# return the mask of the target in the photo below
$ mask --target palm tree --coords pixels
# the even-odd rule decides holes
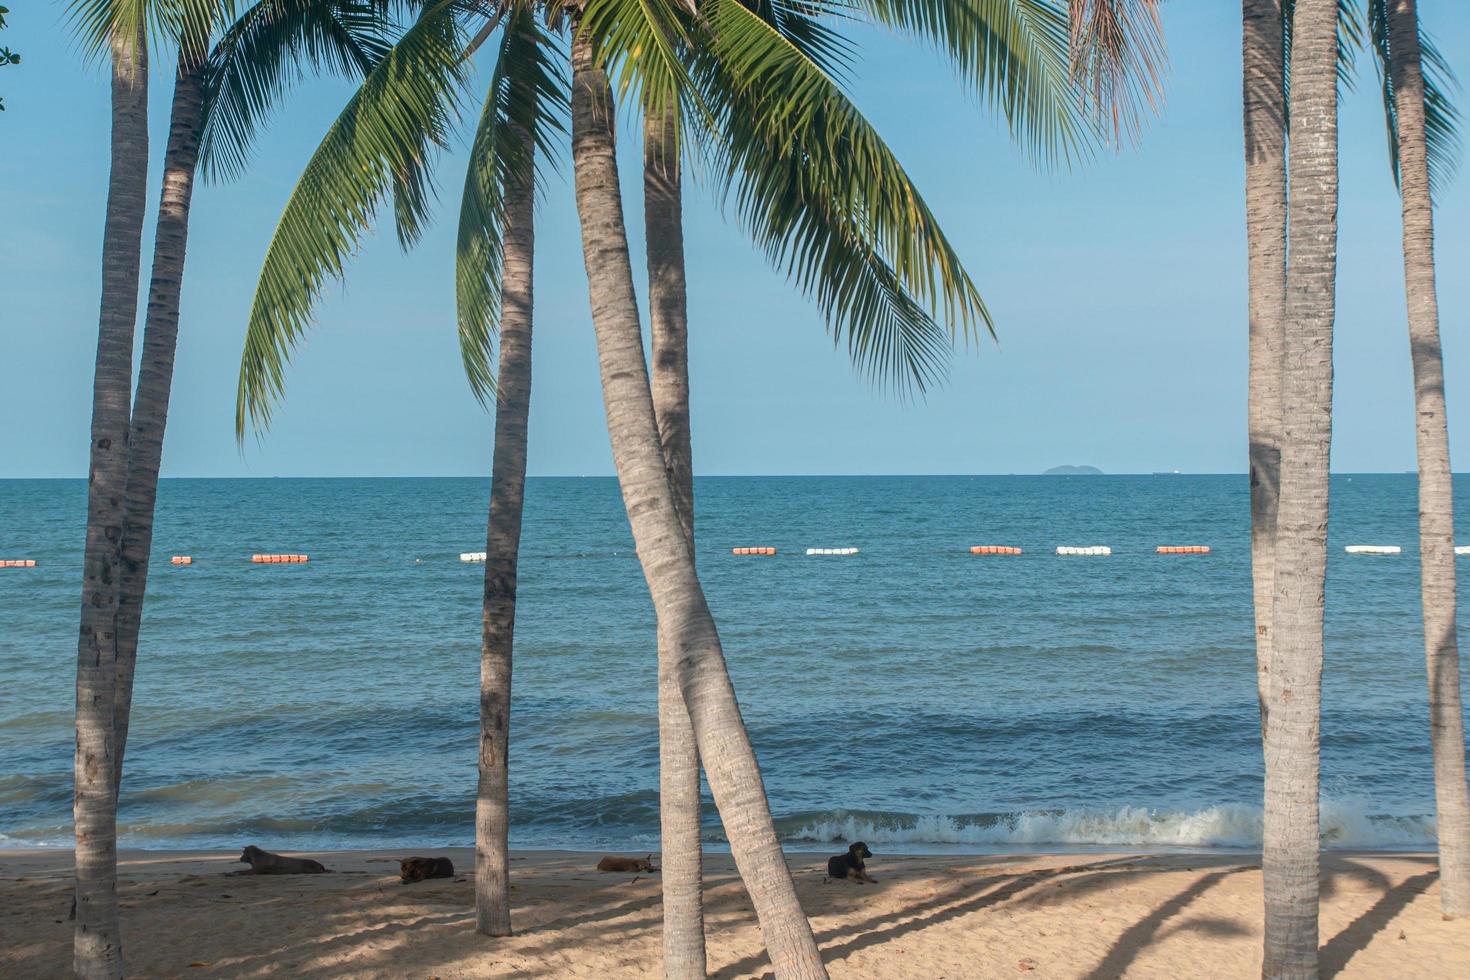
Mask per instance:
[[[1275,545],[1281,458],[1282,360],[1286,283],[1287,219],[1287,136],[1285,62],[1282,0],[1243,0],[1243,91],[1246,176],[1249,336],[1248,391],[1249,465],[1251,496],[1252,568],[1255,621],[1258,691],[1263,727],[1266,721],[1267,690],[1270,668]]]
[[[1332,354],[1337,224],[1337,70],[1338,14],[1335,0],[1297,0],[1293,25],[1289,103],[1293,131],[1289,167],[1290,199],[1282,411],[1283,433],[1272,608],[1271,657],[1266,700],[1263,868],[1266,909],[1263,976],[1275,978],[1317,977],[1319,877],[1319,732],[1328,487],[1332,400]]]
[[[1403,244],[1410,348],[1414,379],[1421,553],[1421,591],[1434,768],[1442,908],[1446,917],[1470,916],[1470,797],[1467,786],[1456,623],[1456,581],[1452,484],[1436,291],[1432,189],[1453,162],[1456,114],[1437,79],[1449,76],[1448,67],[1435,46],[1421,35],[1416,0],[1369,0],[1369,27],[1380,68],[1393,164],[1402,202]]]
[[[78,679],[76,827],[77,871],[75,968],[80,976],[113,976],[122,973],[122,951],[116,928],[116,813],[128,733],[139,627],[146,586],[157,484],[171,386],[190,206],[209,85],[249,80],[254,86],[248,107],[216,105],[208,118],[222,126],[229,109],[233,126],[266,110],[282,85],[282,67],[295,71],[301,59],[317,62],[326,54],[344,63],[368,60],[374,40],[364,29],[375,24],[373,10],[353,0],[262,0],[229,29],[209,60],[204,56],[215,17],[224,10],[210,5],[160,4],[158,15],[176,36],[180,49],[167,145],[140,370],[131,411],[128,403],[141,248],[140,177],[147,177],[146,36],[139,10],[105,4],[78,4],[77,22],[86,44],[112,36],[114,56],[114,148],[104,259],[103,328],[100,335],[90,496],[103,496],[89,503],[87,577]],[[117,37],[137,37],[136,42],[119,47]],[[99,450],[115,456],[99,467]],[[99,550],[93,539],[100,533],[107,545]],[[121,482],[111,467],[122,466]]]
[[[476,930],[490,936],[510,935],[508,765],[511,684],[519,542],[523,507],[529,406],[530,402],[536,147],[542,90],[553,103],[562,102],[560,77],[545,59],[547,45],[529,7],[509,11],[481,122],[474,140],[462,204],[457,270],[459,311],[466,366],[482,399],[494,388],[496,408],[482,614],[479,777],[476,817]],[[491,334],[498,330],[500,345],[497,385],[483,374]]]
[[[1153,0],[1067,0],[1069,35],[1065,53],[1051,28],[1059,21],[1011,2],[997,3],[973,12],[1004,39],[1004,54],[963,31],[940,33],[948,39],[950,56],[975,85],[1011,118],[1014,136],[1040,156],[1076,149],[1070,126],[1083,124],[1088,110],[1113,138],[1139,133],[1142,106],[1156,107],[1165,58]],[[644,127],[644,193],[651,339],[651,388],[665,461],[691,549],[693,545],[693,491],[689,401],[687,320],[679,163],[679,116],[672,106],[661,115],[646,115]],[[704,976],[705,958],[701,901],[700,813],[698,759],[686,712],[677,697],[670,643],[659,633],[660,796],[665,977]],[[752,10],[825,72],[832,73],[838,49],[835,35],[801,8],[779,3],[752,5]],[[848,17],[863,16],[894,29],[923,31],[931,24],[904,4],[854,3]],[[1060,115],[1029,119],[1017,110],[1030,93],[1032,103],[1050,101],[1067,108]],[[1025,72],[992,72],[992,64],[1001,56],[1028,66]],[[960,8],[942,11],[963,25]],[[1085,98],[1076,104],[1069,97],[1078,92]]]
[[[99,40],[105,38],[111,49],[112,131],[110,172],[103,245],[101,310],[93,392],[87,523],[76,693],[76,741],[74,775],[75,895],[74,972],[83,978],[119,978],[124,974],[116,888],[116,743],[113,707],[117,652],[116,621],[128,460],[129,402],[148,159],[147,100],[147,55],[143,22],[122,18],[103,27]]]

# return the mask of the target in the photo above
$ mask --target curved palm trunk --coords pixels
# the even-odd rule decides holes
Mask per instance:
[[[181,291],[186,254],[190,206],[198,156],[204,92],[204,58],[180,55],[175,85],[155,239],[153,264],[138,382],[131,415],[117,628],[117,656],[114,702],[115,753],[114,768],[115,793],[120,787],[129,728],[139,630],[148,576],[157,488],[176,352]]]
[[[88,508],[76,691],[76,743],[74,768],[75,892],[74,972],[83,978],[116,978],[124,975],[116,889],[116,749],[113,708],[116,667],[116,624],[128,459],[129,402],[148,158],[146,51],[141,30],[133,37],[112,37],[112,112],[111,161],[103,247],[101,304],[90,441]]]
[[[1252,567],[1259,700],[1264,734],[1267,686],[1271,657],[1271,633],[1276,531],[1281,459],[1282,354],[1286,281],[1287,194],[1285,97],[1281,0],[1243,0],[1243,105],[1245,145],[1249,312],[1248,418],[1251,501]]]
[[[1397,121],[1408,323],[1415,391],[1421,555],[1421,589],[1435,782],[1442,907],[1446,916],[1470,916],[1470,798],[1467,794],[1465,749],[1456,625],[1456,579],[1452,485],[1445,402],[1443,361],[1438,324],[1433,219],[1427,161],[1423,81],[1416,0],[1391,0],[1389,7],[1390,46]]]
[[[757,763],[725,666],[718,635],[698,579],[664,461],[653,408],[621,204],[613,128],[613,101],[605,73],[594,62],[589,37],[576,29],[573,44],[573,159],[577,202],[610,438],[627,514],[661,628],[674,645],[680,685],[712,791],[730,839],[732,853],[753,902],[775,972],[782,979],[827,976],[777,839]]]
[[[503,249],[498,384],[484,581],[481,662],[479,775],[476,811],[476,929],[487,936],[510,936],[508,760],[511,683],[519,548],[522,520],[531,380],[534,226],[534,181],[506,189]],[[527,155],[534,154],[534,141],[523,133]]]
[[[1266,913],[1263,976],[1275,978],[1315,978],[1318,974],[1319,824],[1319,734],[1333,374],[1332,360],[1337,224],[1337,0],[1298,0],[1295,12],[1291,102],[1290,202],[1282,460],[1274,588],[1271,671],[1268,678],[1263,863]]]
[[[694,528],[692,456],[689,404],[686,277],[684,259],[677,107],[670,105],[665,112],[646,116],[644,138],[644,200],[652,348],[651,394],[669,482],[689,550],[693,556]],[[660,629],[658,641],[658,687],[664,976],[673,980],[706,976],[707,968],[702,910],[702,889],[699,758],[690,720],[679,688],[676,652],[673,639]]]

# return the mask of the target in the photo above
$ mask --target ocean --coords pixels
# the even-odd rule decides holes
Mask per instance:
[[[857,838],[890,852],[1247,848],[1259,845],[1261,769],[1250,599],[1248,490],[1245,476],[701,478],[697,482],[697,559],[783,839],[796,850]],[[422,848],[473,843],[481,567],[458,556],[483,549],[489,480],[451,479],[163,480],[119,826],[123,846],[154,848]],[[656,850],[658,827],[654,617],[613,478],[534,478],[528,481],[516,637],[511,760],[512,846]],[[1325,847],[1425,848],[1434,842],[1433,795],[1419,607],[1415,483],[1413,475],[1336,475],[1333,480],[1322,739]],[[37,559],[37,567],[0,570],[0,847],[66,847],[70,835],[75,657],[86,493],[83,480],[0,481],[0,559]],[[252,565],[254,552],[308,553],[304,565]],[[1402,544],[1400,556],[1344,555],[1346,544]],[[1057,557],[1057,545],[1110,545],[1111,556]],[[1210,555],[1156,555],[1156,545],[1210,545]],[[971,556],[970,545],[1020,546],[1021,556]],[[724,835],[708,801],[704,836],[717,849]],[[778,555],[736,557],[731,548],[768,546]],[[806,548],[859,548],[858,554],[806,556]],[[1470,507],[1462,481],[1456,510]]]

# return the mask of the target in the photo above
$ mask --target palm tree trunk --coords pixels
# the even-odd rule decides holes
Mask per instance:
[[[683,241],[678,109],[671,104],[663,113],[650,112],[644,120],[644,200],[651,331],[653,347],[651,390],[665,465],[688,548],[693,555],[694,535],[692,456],[689,404],[686,280]],[[658,687],[664,976],[672,980],[707,976],[702,907],[702,886],[699,758],[691,724],[679,689],[676,651],[673,639],[660,629],[658,641]]]
[[[120,789],[129,725],[140,624],[147,583],[158,479],[173,376],[191,200],[198,155],[204,93],[204,58],[200,53],[192,56],[181,53],[176,77],[154,247],[153,268],[144,330],[143,351],[131,417],[117,627],[117,656],[114,702],[115,753],[114,768],[115,793]]]
[[[1252,568],[1259,698],[1264,736],[1267,681],[1270,669],[1272,608],[1277,514],[1281,459],[1282,354],[1286,281],[1287,192],[1285,90],[1281,0],[1243,0],[1243,103],[1246,168],[1246,216],[1248,255],[1249,325],[1248,413],[1251,500]]]
[[[76,744],[74,769],[75,893],[74,972],[83,978],[119,978],[124,974],[116,889],[116,843],[115,738],[113,708],[117,650],[116,626],[127,469],[133,338],[135,325],[148,159],[146,49],[141,28],[136,35],[112,37],[112,113],[111,162],[103,247],[101,303],[90,442],[88,509],[76,692]]]
[[[777,839],[757,762],[727,673],[718,635],[695,570],[662,453],[645,359],[621,203],[613,129],[614,106],[606,75],[594,60],[588,35],[574,26],[572,112],[575,185],[610,440],[628,516],[660,626],[675,647],[680,685],[715,801],[723,819],[736,863],[751,897],[776,975],[782,978],[824,978],[826,973]]]
[[[518,553],[522,524],[532,363],[534,216],[535,189],[533,180],[506,188],[503,250],[498,385],[484,581],[481,661],[479,775],[476,811],[476,929],[488,936],[510,936],[508,759],[512,661],[518,574]],[[535,149],[530,133],[521,133],[529,160]]]
[[[1416,0],[1392,0],[1389,6],[1390,49],[1396,109],[1408,323],[1415,391],[1421,561],[1421,590],[1435,782],[1442,907],[1446,917],[1470,915],[1470,797],[1467,793],[1465,749],[1456,625],[1456,579],[1452,485],[1445,401],[1443,358],[1439,335],[1432,207],[1428,173],[1423,81]]]
[[[1319,825],[1319,735],[1333,375],[1332,357],[1337,226],[1337,0],[1296,0],[1291,81],[1290,199],[1282,461],[1274,587],[1271,672],[1268,679],[1263,860],[1265,899],[1264,977],[1315,978],[1318,974]]]

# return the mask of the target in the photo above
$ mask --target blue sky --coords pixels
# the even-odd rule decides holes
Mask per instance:
[[[724,220],[703,186],[686,188],[696,471],[703,473],[1030,473],[1061,463],[1091,463],[1111,472],[1242,472],[1245,458],[1245,296],[1238,3],[1173,0],[1163,6],[1173,68],[1166,107],[1135,149],[1061,173],[1038,173],[928,50],[887,36],[866,36],[852,92],[911,172],[968,265],[997,319],[1002,343],[957,350],[948,385],[908,405],[872,389],[834,348],[819,316]],[[452,283],[453,229],[464,154],[442,159],[440,219],[417,251],[403,256],[386,224],[323,302],[315,329],[295,363],[272,432],[239,451],[233,437],[233,401],[245,315],[273,224],[306,159],[350,92],[343,82],[302,85],[259,146],[250,176],[231,185],[201,187],[195,198],[177,372],[164,469],[169,476],[472,475],[488,473],[492,420],[470,396],[455,349]],[[13,3],[4,39],[25,61],[0,73],[0,345],[0,477],[85,476],[108,142],[107,77],[66,39],[61,4]],[[1404,321],[1398,213],[1371,68],[1365,62],[1357,92],[1346,95],[1343,113],[1335,470],[1398,471],[1414,468],[1412,398]],[[553,180],[538,219],[535,380],[528,464],[533,475],[611,474],[570,180]],[[1437,212],[1442,326],[1448,367],[1452,452],[1463,467],[1470,458],[1470,417],[1455,383],[1470,352],[1470,174],[1452,183]],[[1470,9],[1455,0],[1422,0],[1421,13],[1453,63],[1470,74]],[[630,145],[623,169],[635,258],[642,252],[636,148]],[[152,81],[155,158],[162,154],[170,86],[166,67]]]

